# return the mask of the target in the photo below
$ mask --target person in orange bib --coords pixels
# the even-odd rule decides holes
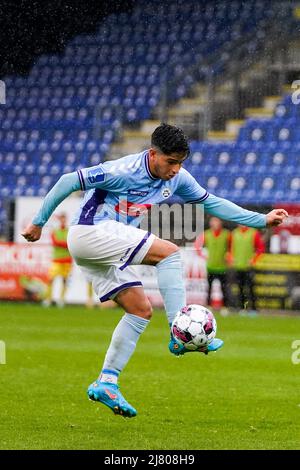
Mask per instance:
[[[211,217],[209,221],[209,228],[195,240],[195,248],[200,257],[204,257],[202,247],[208,248],[208,256],[206,260],[207,268],[208,294],[207,292],[207,305],[211,306],[211,299],[212,283],[217,278],[220,282],[223,298],[223,305],[222,314],[228,314],[227,277],[227,255],[230,249],[230,242],[231,236],[230,231],[224,228],[221,220],[216,217]]]
[[[265,252],[265,244],[261,234],[257,229],[240,225],[232,231],[231,240],[230,265],[235,271],[236,277],[236,281],[239,287],[239,303],[241,309],[247,309],[249,301],[250,313],[256,313],[256,300],[253,283],[254,272],[253,269],[258,258],[261,254]],[[248,286],[248,297],[245,292],[245,291]]]
[[[44,306],[50,306],[52,302],[52,293],[54,280],[58,277],[62,277],[62,285],[59,299],[56,304],[60,307],[63,307],[65,303],[65,297],[67,285],[67,281],[69,277],[72,266],[72,259],[67,246],[67,239],[68,229],[66,225],[66,215],[63,213],[56,217],[59,221],[59,227],[53,230],[51,234],[51,239],[53,248],[52,261],[49,271],[49,285],[47,291],[46,297],[43,303]]]

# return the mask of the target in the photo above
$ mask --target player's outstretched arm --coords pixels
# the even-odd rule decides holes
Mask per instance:
[[[275,226],[281,224],[286,217],[288,217],[288,213],[283,209],[275,209],[267,214],[262,214],[244,209],[228,200],[210,194],[202,204],[207,212],[222,219],[234,222],[243,225],[256,228],[264,228],[268,226]]]
[[[46,223],[57,206],[68,196],[73,192],[81,189],[79,178],[77,172],[73,172],[61,176],[60,178],[50,191],[48,192],[38,213],[34,218],[31,224],[29,224],[23,232],[22,235],[27,241],[33,242],[39,240],[42,232],[42,228]]]

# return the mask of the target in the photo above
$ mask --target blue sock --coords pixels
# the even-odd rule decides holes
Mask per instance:
[[[126,312],[115,329],[107,352],[105,358],[102,371],[100,375],[100,381],[104,382],[117,383],[118,376],[128,362],[134,351],[138,340],[141,334],[145,329],[149,322],[150,321],[143,318]]]
[[[162,295],[169,324],[171,324],[177,312],[186,305],[186,292],[184,282],[182,260],[179,252],[176,252],[162,260],[156,265],[158,278],[158,283],[161,295]]]

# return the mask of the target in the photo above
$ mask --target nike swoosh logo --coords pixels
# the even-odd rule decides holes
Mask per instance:
[[[105,389],[106,394],[112,399],[113,399],[113,400],[117,398],[117,395],[112,393],[107,389]]]

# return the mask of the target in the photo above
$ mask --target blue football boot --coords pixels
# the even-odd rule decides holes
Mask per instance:
[[[176,341],[176,339],[171,334],[171,339],[169,343],[169,351],[173,354],[177,356],[183,355],[184,354],[188,352],[202,352],[207,355],[210,352],[216,351],[222,347],[224,343],[223,340],[215,338],[205,347],[195,351],[186,349],[185,346]]]
[[[133,417],[137,415],[137,411],[128,403],[122,395],[119,389],[118,385],[104,382],[100,382],[100,380],[97,380],[89,386],[87,392],[90,400],[97,401],[102,403],[109,407],[114,413],[128,418]]]

